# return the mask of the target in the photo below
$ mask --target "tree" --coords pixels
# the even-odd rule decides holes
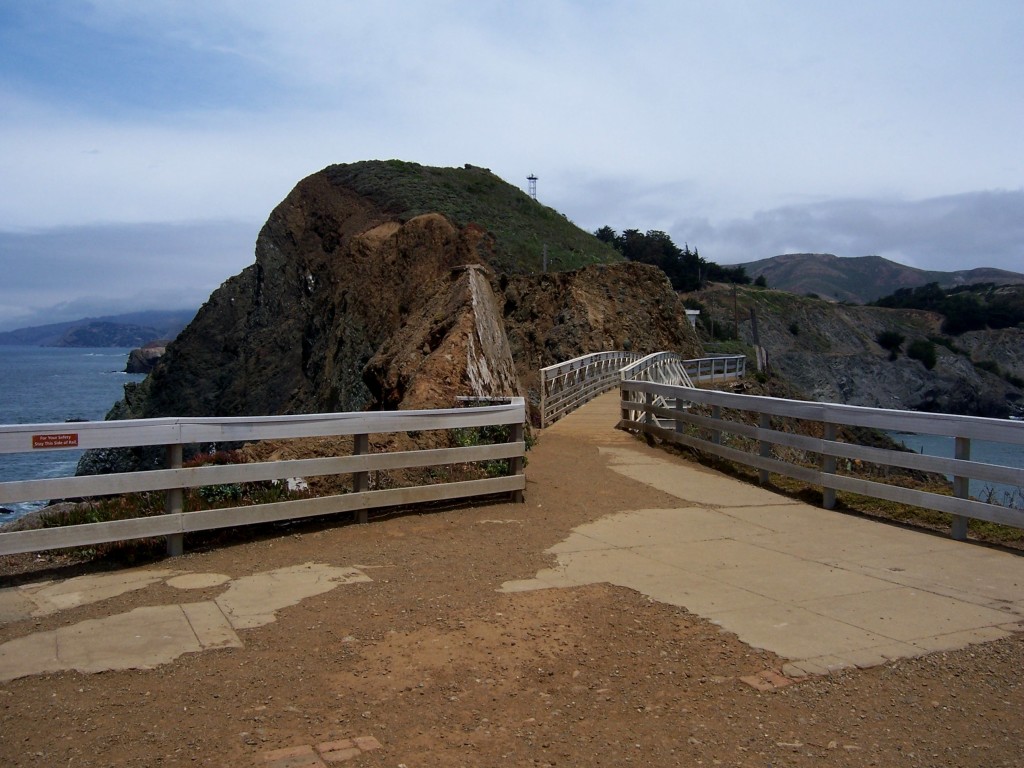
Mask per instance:
[[[618,234],[609,226],[605,225],[594,232],[594,235],[597,239],[609,244],[614,245]]]

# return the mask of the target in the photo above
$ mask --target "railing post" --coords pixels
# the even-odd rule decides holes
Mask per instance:
[[[523,442],[525,437],[524,426],[522,423],[511,424],[510,437],[510,442]],[[524,468],[524,460],[522,456],[515,456],[510,461],[510,471],[512,475],[522,475]],[[514,503],[525,503],[524,494],[522,489],[518,489],[511,492],[511,501]]]
[[[547,426],[546,391],[546,378],[543,370],[539,372],[540,382],[540,427],[543,428]]]
[[[674,424],[674,432],[681,435],[684,431],[684,427],[685,423],[683,419],[683,415],[686,409],[686,403],[682,398],[677,396],[675,402],[674,408],[677,414]]]
[[[181,514],[183,510],[183,491],[180,487],[165,491],[165,515]],[[183,446],[179,444],[166,445],[166,465],[168,469],[181,469],[183,461]],[[167,556],[172,557],[181,556],[183,552],[183,533],[176,533],[165,536]]]
[[[772,442],[763,439],[759,441],[759,455],[764,458],[770,458],[772,454]],[[768,430],[771,426],[771,419],[770,414],[762,413],[759,416],[759,428],[763,430]],[[769,481],[769,471],[766,469],[759,469],[758,477],[760,485],[766,485]]]
[[[356,493],[366,492],[369,488],[369,473],[364,471],[353,473],[353,491]],[[355,434],[354,441],[353,455],[364,455],[369,453],[368,434]],[[368,523],[368,510],[363,508],[358,511],[358,523],[363,524]]]
[[[822,453],[820,461],[821,465],[821,470],[823,474],[835,474],[837,467],[837,458],[833,455]],[[826,509],[834,509],[836,504],[836,492],[834,488],[827,487],[823,485],[822,490],[823,507]],[[823,427],[823,440],[828,441],[835,441],[837,436],[837,425],[829,422],[824,422]]]
[[[968,517],[954,514],[952,518],[951,538],[962,541],[967,539],[968,527]],[[956,437],[954,458],[960,460],[970,460],[971,448],[970,438]],[[953,493],[956,498],[969,499],[969,478],[962,476],[953,476]]]
[[[721,431],[717,429],[712,429],[710,436],[710,443],[717,445],[721,445]],[[712,419],[721,420],[721,406],[717,405],[712,405],[711,414]]]

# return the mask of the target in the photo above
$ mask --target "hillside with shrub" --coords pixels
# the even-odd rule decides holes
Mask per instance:
[[[880,307],[906,309],[916,309],[935,312],[943,316],[942,332],[955,336],[971,331],[990,329],[994,330],[1024,326],[1024,285],[997,285],[990,283],[944,289],[934,282],[917,288],[901,288],[890,295],[876,300],[872,305]]]
[[[828,300],[862,303],[867,303],[889,294],[898,289],[911,289],[935,282],[945,288],[950,288],[981,283],[1004,284],[1024,284],[1024,274],[993,268],[980,268],[952,271],[924,270],[898,263],[879,256],[844,257],[819,253],[797,253],[776,256],[739,265],[754,278],[763,277],[771,287],[803,295],[812,294]]]
[[[714,284],[685,296],[684,304],[701,312],[697,327],[707,352],[746,353],[753,359],[752,345],[756,342],[766,351],[771,374],[779,377],[812,400],[887,408],[1001,417],[1024,414],[1024,328],[983,329],[953,336],[943,332],[944,316],[929,310],[841,304],[771,289]]]

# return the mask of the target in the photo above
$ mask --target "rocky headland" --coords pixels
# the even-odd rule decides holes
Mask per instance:
[[[439,176],[411,164],[361,163],[350,166],[332,166],[301,181],[270,215],[256,242],[255,263],[217,288],[190,324],[168,346],[145,381],[126,387],[126,398],[111,411],[111,418],[253,415],[376,409],[451,407],[459,396],[524,396],[532,406],[538,402],[538,369],[587,352],[618,348],[644,352],[669,349],[688,357],[701,355],[700,343],[685,318],[681,301],[659,269],[616,259],[614,252],[561,217],[552,223],[549,209],[480,168],[447,169]],[[438,184],[437,197],[442,200],[461,184],[509,195],[520,218],[493,223],[459,219],[451,213],[402,210],[385,191],[367,192],[367,173],[394,171],[386,184]],[[531,211],[548,227],[545,238],[552,252],[573,252],[585,266],[544,273],[526,259],[515,260],[529,238],[503,241],[497,233],[529,227]],[[94,454],[85,463],[89,472],[105,468]]]

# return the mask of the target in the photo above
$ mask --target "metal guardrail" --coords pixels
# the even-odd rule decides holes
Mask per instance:
[[[638,354],[624,351],[607,351],[584,355],[540,370],[540,409],[541,427],[546,427],[592,399],[618,385],[620,369],[642,357]]]
[[[743,355],[721,355],[696,359],[684,360],[683,365],[691,381],[696,384],[711,383],[741,378],[745,376],[746,362],[747,358]]]
[[[184,533],[353,511],[365,523],[368,509],[506,493],[519,502],[525,489],[524,458],[525,400],[515,397],[503,404],[453,409],[222,418],[180,418],[0,426],[0,454],[75,449],[165,446],[168,468],[150,471],[0,483],[0,504],[157,491],[165,493],[165,515],[42,529],[0,533],[0,555],[152,537],[166,537],[169,554],[181,554]],[[352,475],[352,493],[207,510],[182,511],[183,491],[188,488],[339,474]],[[268,462],[182,468],[184,445],[344,435],[353,436],[353,455]],[[478,428],[505,425],[509,432],[508,442],[462,447],[369,454],[369,434]],[[477,462],[507,459],[510,473],[505,476],[369,491],[369,472]]]
[[[684,360],[675,353],[661,352],[645,356],[636,353],[620,351],[607,351],[585,355],[541,369],[540,373],[541,395],[540,411],[541,427],[545,427],[599,395],[617,386],[625,370],[630,370],[628,377],[643,376],[656,376],[655,380],[671,383],[690,382],[705,383],[740,378],[745,374],[746,359],[743,355],[710,357]]]
[[[971,440],[995,441],[1024,447],[1024,424],[1007,420],[871,408],[746,395],[638,381],[623,381],[620,386],[623,428],[651,435],[670,443],[682,445],[757,469],[761,483],[767,483],[771,472],[822,487],[824,507],[834,508],[838,490],[952,514],[952,538],[966,539],[968,517],[1024,529],[1024,511],[969,498],[970,480],[987,481],[1024,489],[1024,469],[970,461]],[[840,426],[859,427],[950,437],[955,441],[955,459],[944,458],[838,441],[837,434]],[[863,462],[951,476],[953,496],[919,490],[840,473],[846,463]],[[787,418],[820,424],[821,438],[780,429]],[[779,458],[774,451],[776,446],[817,457],[817,466],[808,466]]]

